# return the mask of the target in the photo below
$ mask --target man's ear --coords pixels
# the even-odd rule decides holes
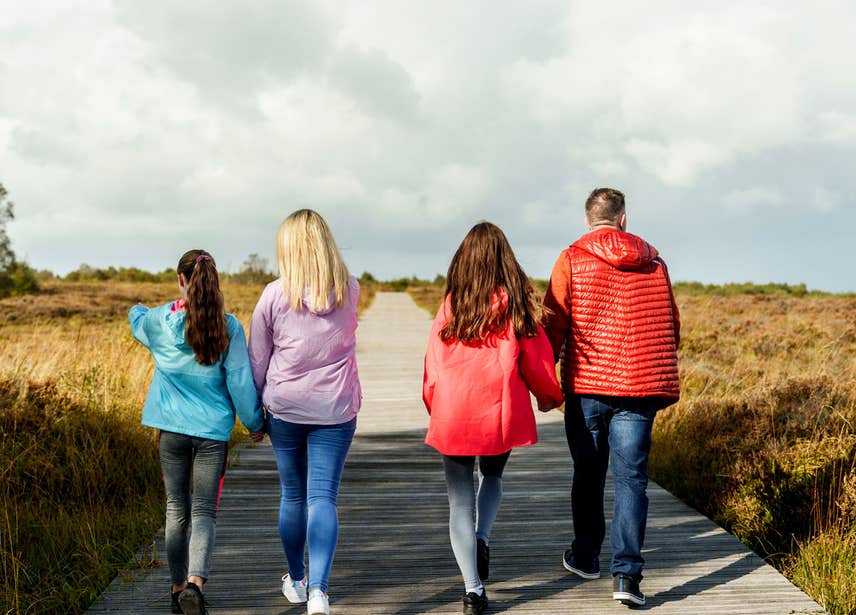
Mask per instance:
[[[619,222],[619,227],[622,231],[626,231],[627,225],[627,218],[626,213],[622,213],[619,217],[618,224]]]
[[[590,231],[592,230],[592,227],[588,219],[588,215],[584,216],[584,224],[586,228]]]

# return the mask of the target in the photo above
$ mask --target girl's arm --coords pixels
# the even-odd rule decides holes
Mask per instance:
[[[244,328],[237,319],[229,317],[230,342],[223,363],[226,374],[226,386],[240,421],[251,432],[260,432],[263,428],[263,415],[254,383],[246,344]]]
[[[522,376],[529,389],[539,402],[539,409],[548,410],[560,406],[564,401],[563,394],[556,375],[556,369],[551,345],[543,329],[539,325],[537,337],[523,337],[519,339],[520,352],[518,358],[518,365]]]
[[[146,330],[146,317],[151,310],[148,307],[141,304],[138,304],[130,308],[128,316],[132,334],[137,340],[148,349],[150,345],[148,334]]]
[[[273,349],[273,339],[271,321],[271,302],[265,289],[262,294],[254,310],[250,325],[249,348],[249,357],[253,379],[258,395],[262,395]]]

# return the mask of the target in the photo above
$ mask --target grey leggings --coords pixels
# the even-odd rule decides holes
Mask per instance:
[[[208,577],[215,536],[216,515],[226,467],[227,442],[195,437],[161,430],[159,438],[159,455],[167,497],[165,532],[166,549],[171,579],[174,584],[181,584],[190,576]]]
[[[449,527],[451,544],[457,562],[463,576],[467,592],[476,591],[483,586],[478,574],[476,559],[476,549],[477,537],[489,543],[490,532],[501,502],[502,494],[502,474],[510,453],[510,451],[499,455],[479,457],[479,486],[477,496],[473,486],[473,474],[476,458],[472,456],[442,456],[443,460],[450,508]],[[472,520],[475,512],[475,526]]]

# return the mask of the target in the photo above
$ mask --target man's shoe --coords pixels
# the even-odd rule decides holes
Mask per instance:
[[[463,611],[464,615],[480,615],[488,608],[488,601],[486,591],[482,590],[484,592],[480,595],[474,592],[470,592],[465,595],[463,599]]]
[[[282,594],[292,603],[303,603],[307,602],[307,581],[305,577],[300,580],[293,580],[288,573],[282,577]]]
[[[630,607],[645,605],[645,595],[639,590],[639,581],[627,575],[620,574],[613,576],[613,599],[618,601],[623,604]]]
[[[488,544],[483,539],[477,539],[477,567],[480,580],[484,581],[488,579],[489,575],[489,566],[490,552]]]
[[[563,565],[565,569],[584,579],[591,580],[600,578],[599,562],[596,558],[590,562],[584,563],[577,561],[571,549],[563,552]]]
[[[180,607],[185,615],[207,615],[208,613],[205,604],[204,596],[199,587],[192,582],[188,582],[185,588],[180,594],[178,598]]]
[[[184,614],[179,603],[179,596],[181,593],[181,591],[171,592],[171,613],[178,615]]]

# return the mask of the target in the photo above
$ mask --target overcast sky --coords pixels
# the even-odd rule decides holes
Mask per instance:
[[[157,270],[173,266],[185,248],[210,249],[222,269],[237,269],[250,252],[271,258],[278,223],[295,208],[312,207],[327,218],[353,272],[370,271],[382,278],[445,272],[452,253],[471,225],[484,218],[502,225],[529,275],[546,278],[558,253],[584,232],[583,201],[594,186],[614,186],[627,193],[629,228],[656,245],[678,280],[806,282],[812,288],[856,291],[854,260],[856,206],[856,13],[851,2],[597,1],[444,2],[356,1],[141,2],[137,0],[0,1],[0,179],[16,204],[17,220],[8,227],[17,254],[34,266],[64,273],[81,264],[137,266]]]

